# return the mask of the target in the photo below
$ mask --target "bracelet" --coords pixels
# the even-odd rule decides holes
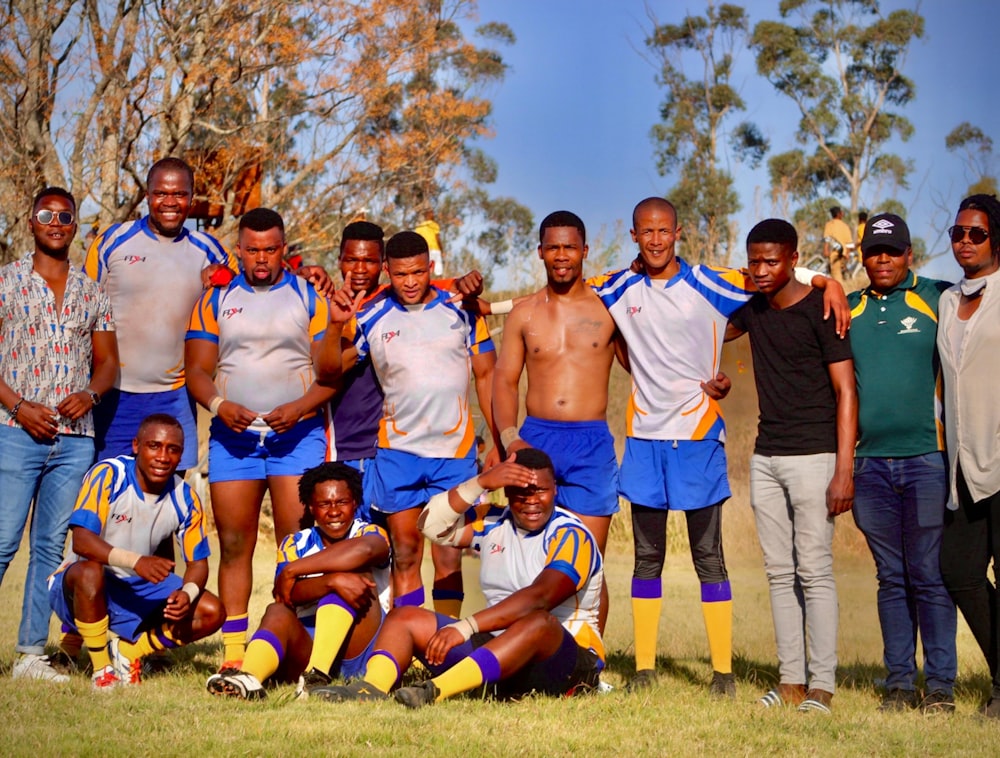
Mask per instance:
[[[217,415],[220,406],[225,400],[222,396],[216,395],[210,402],[208,408],[210,412],[213,416]]]
[[[189,597],[189,602],[193,604],[200,594],[201,589],[195,582],[187,582],[182,586],[181,591],[185,592]]]
[[[143,556],[138,553],[118,547],[112,547],[109,553],[107,561],[108,565],[120,568],[133,569],[138,562]]]
[[[478,475],[459,485],[455,488],[457,494],[464,502],[475,505],[481,494],[487,490],[478,483]]]
[[[10,411],[11,418],[16,420],[21,405],[25,402],[25,397],[21,396]]]
[[[501,443],[505,449],[506,448],[515,441],[521,439],[519,435],[518,430],[514,425],[501,431],[500,436]]]

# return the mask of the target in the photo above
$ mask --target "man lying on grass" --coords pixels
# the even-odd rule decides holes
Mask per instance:
[[[325,463],[305,472],[299,482],[299,497],[308,510],[305,519],[315,524],[285,538],[279,547],[274,593],[275,601],[268,606],[259,627],[248,644],[241,669],[226,669],[208,678],[207,687],[212,694],[259,700],[266,695],[262,683],[269,678],[290,682],[298,681],[297,695],[307,698],[314,687],[330,684],[332,676],[355,677],[360,676],[385,614],[381,598],[388,604],[390,546],[386,531],[355,516],[362,499],[362,475],[344,463]]]
[[[602,560],[592,535],[575,515],[554,506],[556,490],[551,459],[539,449],[523,448],[503,462],[460,485],[433,497],[420,514],[419,525],[425,536],[439,544],[476,550],[481,557],[480,580],[487,608],[458,621],[417,607],[396,607],[387,617],[361,680],[348,685],[315,688],[311,695],[334,701],[385,699],[415,655],[423,662],[434,678],[396,691],[395,700],[414,708],[486,685],[487,691],[506,699],[535,691],[558,696],[596,687],[605,652],[598,628],[599,599],[603,578]],[[504,488],[510,505],[505,509],[484,505],[473,507],[484,491]]]

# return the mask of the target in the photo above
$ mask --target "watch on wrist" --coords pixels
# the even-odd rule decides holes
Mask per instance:
[[[92,401],[92,406],[95,407],[99,405],[101,398],[99,394],[92,390],[88,389],[84,391],[86,391],[89,395]]]

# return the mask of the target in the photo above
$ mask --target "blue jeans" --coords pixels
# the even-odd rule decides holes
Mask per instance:
[[[22,653],[43,654],[48,635],[51,610],[48,601],[47,578],[62,562],[69,519],[83,478],[94,459],[94,438],[74,435],[58,435],[52,443],[38,442],[22,429],[2,425],[0,429],[0,584],[19,547],[33,501],[29,541],[30,553],[16,650]]]
[[[878,610],[884,646],[884,660],[888,673],[886,687],[915,690],[916,666],[916,637],[919,630],[924,652],[924,665],[927,690],[952,692],[957,669],[956,640],[956,609],[943,583],[940,567],[940,558],[945,506],[948,494],[947,461],[943,452],[903,458],[857,458],[855,462],[855,490],[854,519],[867,540],[876,564],[878,583]]]

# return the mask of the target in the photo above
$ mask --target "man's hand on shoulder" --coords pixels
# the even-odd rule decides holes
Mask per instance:
[[[215,263],[217,264],[210,264],[201,270],[201,274],[203,289],[208,289],[214,287],[222,287],[226,286],[231,282],[235,275],[233,271],[224,265]]]
[[[336,290],[335,283],[328,273],[323,267],[316,265],[303,265],[294,273],[306,279],[316,290],[323,297],[330,298]]]
[[[813,287],[823,291],[824,311],[823,320],[828,319],[832,313],[834,317],[837,334],[843,339],[847,334],[850,328],[851,312],[843,286],[835,280],[818,274],[812,280]]]

